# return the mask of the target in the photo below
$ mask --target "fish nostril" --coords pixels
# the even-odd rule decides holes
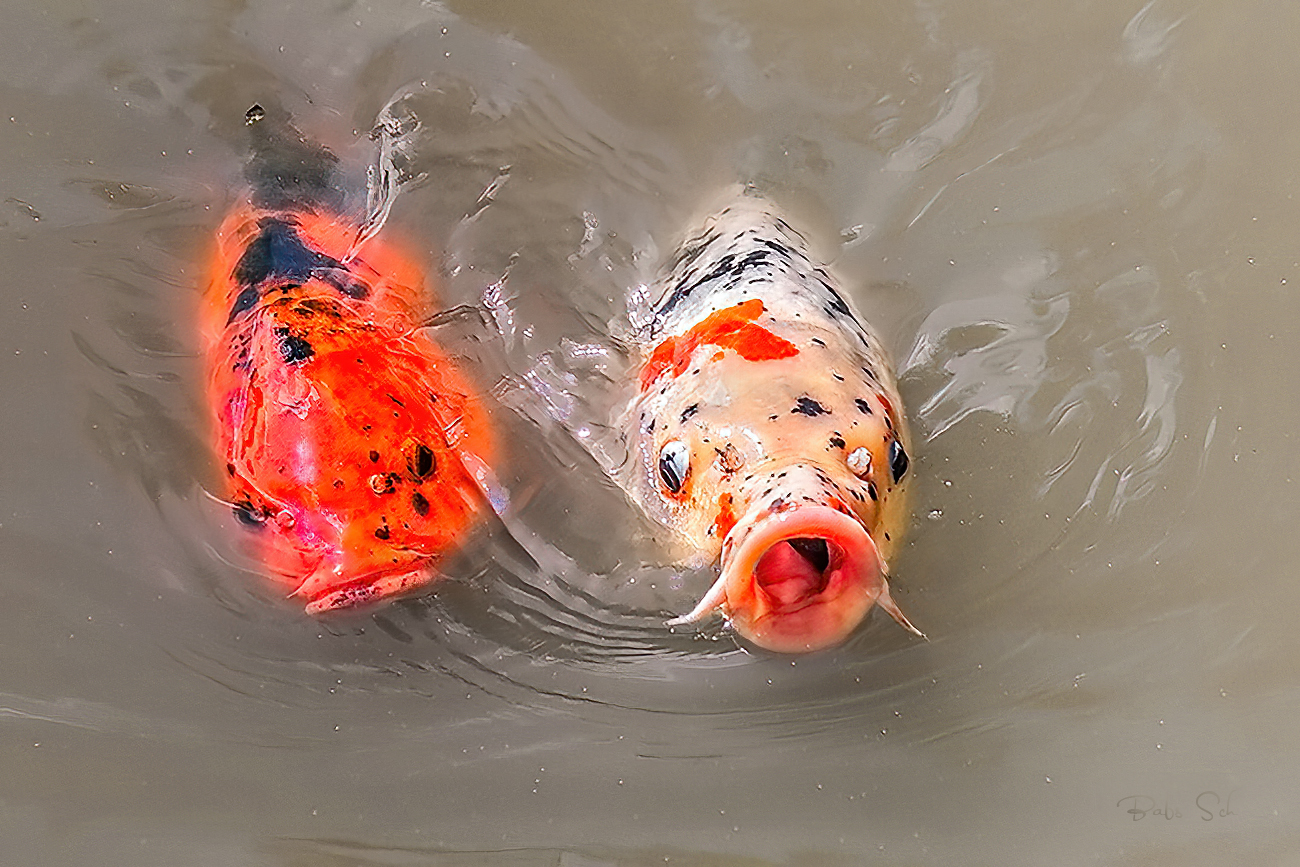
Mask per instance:
[[[745,458],[732,443],[728,443],[725,448],[714,448],[718,456],[717,463],[720,470],[726,474],[732,474],[742,469],[745,463]]]
[[[846,461],[850,471],[859,478],[865,478],[870,475],[872,462],[870,450],[863,446],[855,449],[848,455]]]

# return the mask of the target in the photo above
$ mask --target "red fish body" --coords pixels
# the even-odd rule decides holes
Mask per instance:
[[[901,529],[903,487],[909,464],[901,400],[880,341],[851,310],[829,273],[810,260],[804,240],[762,199],[739,194],[685,243],[664,280],[647,329],[637,391],[619,425],[631,449],[618,481],[644,509],[701,552],[721,559],[721,576],[691,613],[672,622],[689,622],[720,610],[743,637],[762,647],[783,652],[811,651],[839,643],[877,604],[918,635],[889,596],[885,560]]]
[[[366,603],[421,586],[434,578],[433,562],[456,544],[481,515],[492,444],[483,408],[464,377],[419,326],[424,313],[422,272],[384,243],[372,239],[351,251],[358,228],[325,206],[304,197],[257,195],[229,215],[218,232],[218,249],[204,302],[204,338],[209,398],[228,497],[241,521],[257,530],[267,570],[314,613]]]

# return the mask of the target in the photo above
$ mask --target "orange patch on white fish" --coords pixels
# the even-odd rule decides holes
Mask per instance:
[[[733,350],[747,360],[756,361],[785,358],[799,354],[795,345],[752,322],[765,311],[761,300],[752,299],[732,307],[712,313],[680,337],[670,337],[658,345],[643,366],[639,376],[642,389],[669,370],[675,377],[685,372],[696,349],[701,346],[717,346]],[[716,361],[723,355],[720,351],[713,356]]]

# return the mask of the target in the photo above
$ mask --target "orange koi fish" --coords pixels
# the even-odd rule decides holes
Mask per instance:
[[[421,270],[390,246],[371,239],[357,245],[359,227],[340,215],[333,178],[336,156],[304,138],[286,121],[272,123],[256,106],[249,114],[255,152],[246,172],[253,192],[223,221],[204,301],[203,336],[208,395],[228,498],[241,522],[257,530],[267,570],[314,614],[370,602],[417,588],[434,579],[433,562],[456,544],[482,514],[493,446],[485,411],[465,378],[420,327],[426,311]]]
[[[876,604],[908,630],[921,636],[890,598],[885,558],[899,536],[904,515],[903,486],[909,465],[901,399],[880,341],[852,310],[829,274],[810,259],[804,240],[758,196],[741,194],[685,243],[664,281],[647,328],[636,394],[618,426],[631,447],[618,481],[645,510],[700,551],[721,559],[721,576],[690,613],[669,623],[688,623],[720,610],[740,635],[758,646],[781,652],[806,652],[832,646],[850,634]]]

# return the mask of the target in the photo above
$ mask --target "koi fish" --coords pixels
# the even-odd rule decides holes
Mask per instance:
[[[241,523],[258,530],[266,569],[314,614],[366,603],[423,586],[434,578],[433,562],[457,542],[481,515],[493,451],[485,411],[464,376],[420,328],[426,310],[421,269],[385,243],[359,239],[359,227],[339,213],[340,198],[332,180],[338,158],[284,121],[271,121],[256,105],[248,114],[255,150],[245,173],[253,190],[223,221],[204,299],[203,336],[208,398],[229,501]]]
[[[909,458],[901,398],[880,340],[854,312],[828,272],[811,260],[805,241],[762,198],[744,192],[685,242],[668,271],[644,329],[637,391],[618,425],[630,448],[617,479],[645,511],[709,558],[720,558],[720,576],[691,612],[668,623],[690,623],[719,610],[742,638],[778,653],[811,651],[839,644],[877,604],[912,634],[921,635],[890,598],[885,557],[898,539]]]

